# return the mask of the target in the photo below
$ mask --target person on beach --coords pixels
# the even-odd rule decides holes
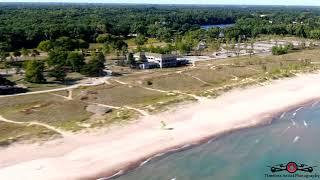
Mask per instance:
[[[161,129],[166,129],[166,123],[163,121],[161,121]]]
[[[163,121],[161,121],[161,129],[168,130],[173,130],[174,128],[167,127],[167,124]]]

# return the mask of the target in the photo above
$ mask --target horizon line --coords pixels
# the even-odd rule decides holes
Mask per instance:
[[[67,2],[69,1],[61,2],[48,1],[46,2],[38,2],[28,1],[24,2],[18,1],[12,1],[8,2],[0,2],[0,4],[7,4],[5,3],[12,4],[12,3],[19,4],[23,3],[38,4],[99,4],[122,5],[190,5],[203,6],[207,5],[214,6],[283,6],[310,7],[320,7],[320,5],[309,5],[291,4],[286,4],[288,5],[282,4],[207,4],[199,3],[201,4],[189,3],[174,3],[170,4],[166,3],[129,3],[131,2],[125,3],[120,3],[96,2]]]

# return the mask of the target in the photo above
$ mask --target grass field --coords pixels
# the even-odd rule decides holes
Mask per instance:
[[[85,110],[86,104],[82,102],[78,101],[68,101],[50,94],[38,94],[36,95],[31,95],[16,97],[1,98],[0,107],[0,114],[6,118],[12,120],[22,122],[29,122],[34,121],[44,123],[64,130],[73,131],[79,130],[82,128],[78,124],[90,118],[91,114]]]
[[[0,122],[0,147],[9,145],[14,142],[26,141],[35,140],[46,140],[55,137],[59,137],[59,134],[46,128],[39,126],[35,125],[29,126],[24,126],[24,125],[8,123],[4,122]]]
[[[114,81],[112,85],[102,85],[93,87],[79,88],[74,91],[74,99],[82,100],[83,102],[92,103],[97,103],[112,106],[121,107],[126,106],[137,107],[145,110],[151,112],[155,112],[162,111],[165,104],[172,103],[178,103],[184,100],[193,100],[192,98],[173,93],[168,93],[151,90],[146,89],[137,85],[126,85],[120,84]]]

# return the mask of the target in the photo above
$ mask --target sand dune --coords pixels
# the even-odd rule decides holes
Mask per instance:
[[[112,175],[122,169],[129,168],[136,163],[141,162],[151,156],[160,152],[187,144],[198,142],[221,133],[240,128],[252,126],[262,123],[269,123],[272,116],[288,109],[295,107],[299,104],[308,102],[320,96],[320,74],[307,74],[288,79],[275,81],[271,84],[263,87],[258,86],[245,89],[232,91],[212,100],[205,100],[198,103],[180,106],[173,110],[155,115],[146,116],[136,122],[123,127],[114,127],[108,130],[93,134],[84,134],[71,136],[61,140],[57,140],[46,143],[42,145],[15,145],[0,151],[0,179],[31,179],[35,180],[40,179],[93,179],[97,177]],[[174,129],[170,130],[161,129],[161,121],[165,121],[168,127]]]

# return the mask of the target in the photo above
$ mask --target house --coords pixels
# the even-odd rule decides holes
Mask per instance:
[[[176,67],[177,65],[177,58],[175,55],[169,54],[147,53],[149,52],[139,52],[133,55],[136,61],[140,61],[142,63],[138,66],[142,69],[159,68]]]

